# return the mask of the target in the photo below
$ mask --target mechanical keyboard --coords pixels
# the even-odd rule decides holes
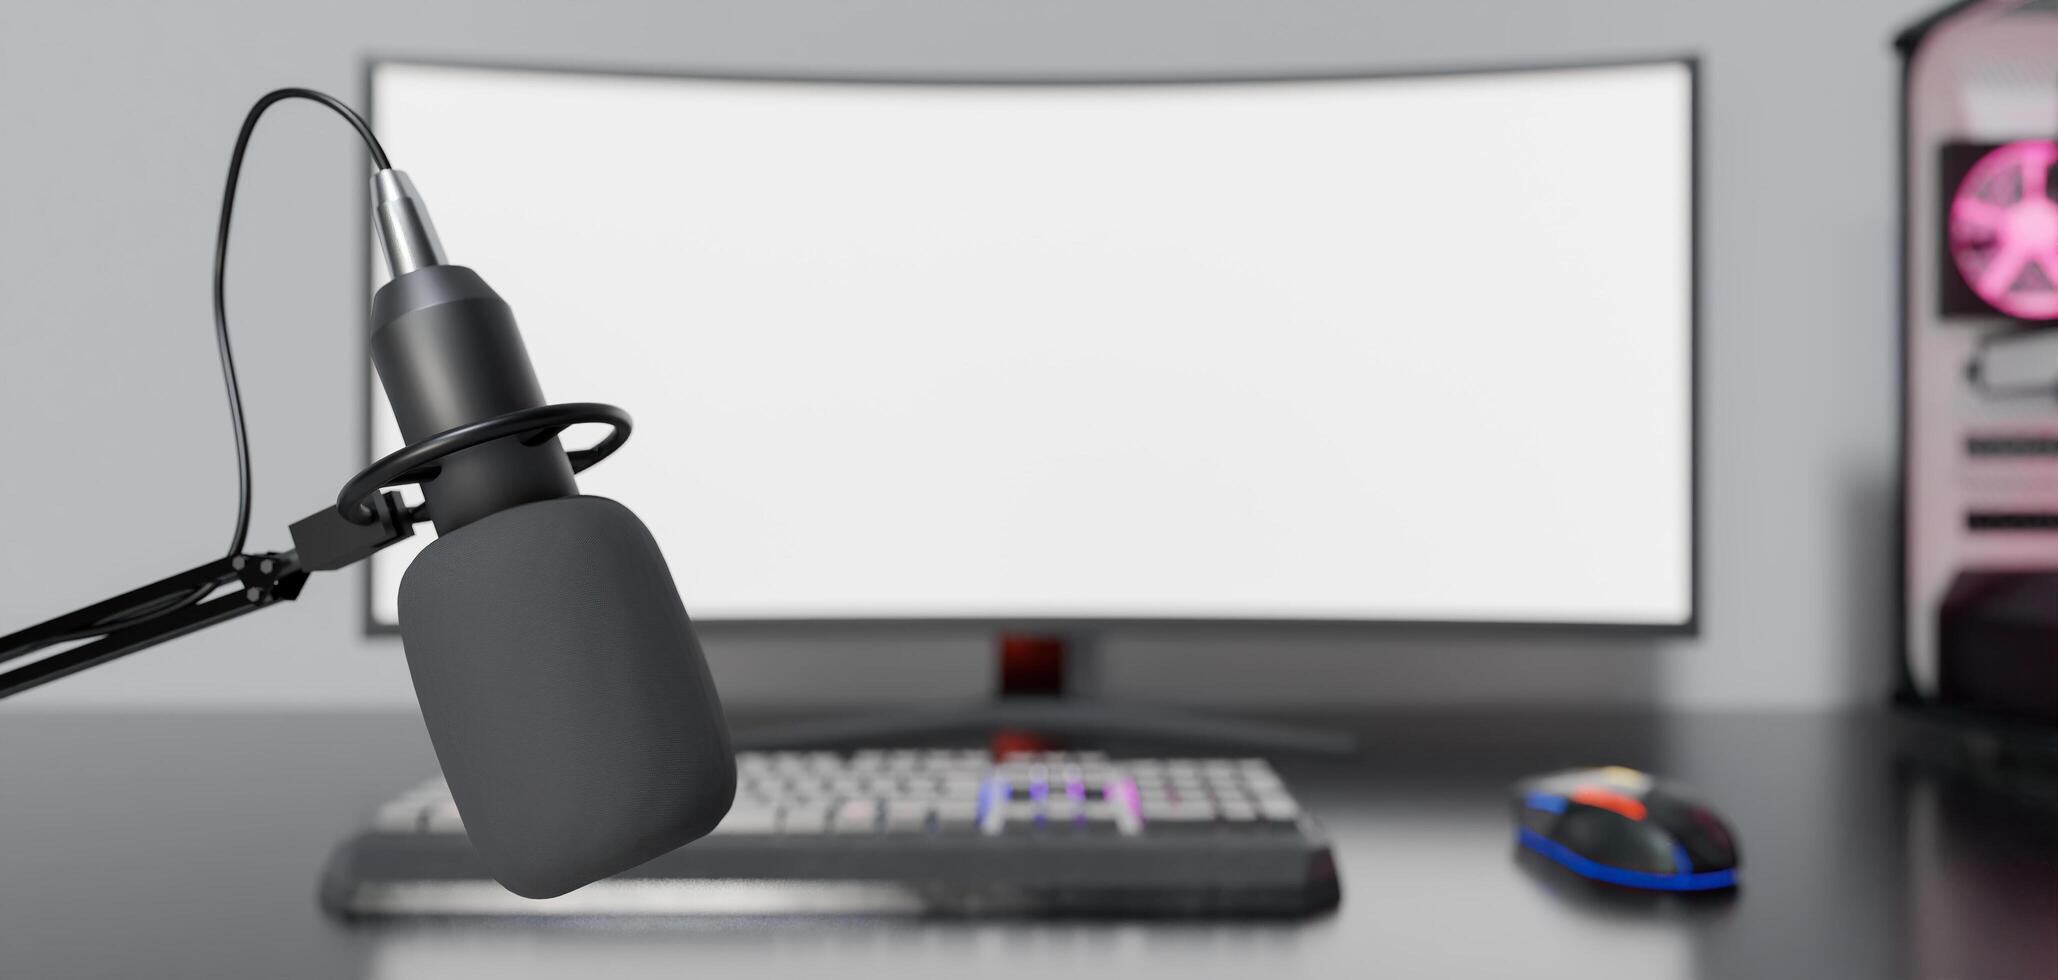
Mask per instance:
[[[727,817],[711,835],[613,878],[538,902],[511,895],[483,874],[463,835],[462,820],[440,778],[427,781],[379,808],[369,829],[342,843],[331,858],[320,890],[325,908],[341,916],[816,914],[1216,916],[1304,916],[1335,908],[1341,895],[1329,843],[1270,766],[1262,759],[1112,759],[1092,752],[1015,755],[996,763],[980,751],[870,750],[847,754],[820,752],[739,753],[737,797]]]

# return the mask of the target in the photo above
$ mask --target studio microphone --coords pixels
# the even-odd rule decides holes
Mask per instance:
[[[726,814],[735,790],[735,765],[721,708],[694,631],[657,543],[632,511],[610,499],[579,494],[573,465],[552,430],[521,432],[519,423],[547,404],[509,307],[472,269],[449,264],[421,198],[404,172],[383,168],[372,178],[375,221],[392,277],[372,298],[370,353],[403,437],[412,445],[469,426],[482,431],[506,421],[507,434],[437,458],[421,490],[439,536],[414,559],[400,583],[399,620],[405,653],[426,726],[467,835],[486,871],[512,892],[530,898],[552,897],[635,866],[707,834]]]

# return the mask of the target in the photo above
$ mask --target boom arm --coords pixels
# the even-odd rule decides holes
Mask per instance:
[[[396,492],[376,494],[368,505],[374,518],[368,525],[345,520],[337,508],[328,507],[291,526],[295,550],[282,553],[241,554],[220,558],[124,594],[0,638],[0,665],[61,643],[90,640],[0,674],[0,699],[283,601],[297,598],[310,573],[343,568],[411,535],[414,523],[427,517],[419,508],[410,512]],[[240,586],[233,591],[206,599],[230,584]],[[147,610],[164,607],[169,611],[153,614]]]

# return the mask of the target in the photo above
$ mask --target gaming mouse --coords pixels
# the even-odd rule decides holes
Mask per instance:
[[[1728,825],[1707,806],[1679,794],[1640,771],[1621,767],[1564,770],[1523,780],[1513,786],[1513,806],[1518,844],[1584,877],[1630,888],[1665,891],[1704,891],[1735,887],[1739,856],[1736,840]]]

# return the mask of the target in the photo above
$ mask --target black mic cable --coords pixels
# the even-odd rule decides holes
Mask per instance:
[[[305,88],[290,87],[274,90],[261,97],[248,111],[236,139],[228,167],[217,232],[212,281],[213,320],[234,443],[238,481],[238,509],[227,554],[231,558],[243,552],[247,540],[252,508],[252,475],[246,423],[227,322],[225,296],[227,254],[237,189],[248,145],[259,120],[270,107],[282,101],[301,99],[324,105],[348,122],[363,140],[375,170],[391,170],[387,154],[366,120],[348,105],[325,93]],[[189,607],[205,598],[212,589],[198,589],[159,596],[79,630],[45,638],[29,649],[0,652],[19,656],[40,647],[92,638],[154,620]]]

